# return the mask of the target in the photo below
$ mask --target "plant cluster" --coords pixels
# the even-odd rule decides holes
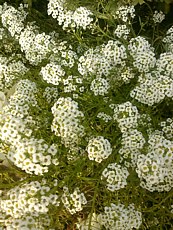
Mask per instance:
[[[88,1],[76,1],[72,7],[67,0],[49,0],[47,7],[47,18],[40,12],[36,21],[31,19],[35,17],[30,5],[24,4],[15,7],[6,3],[0,5],[0,155],[2,159],[0,165],[0,229],[17,230],[29,229],[36,230],[47,229],[51,230],[70,229],[89,230],[171,229],[173,217],[173,109],[173,25],[167,21],[167,15],[158,9],[152,9],[152,4],[136,5],[126,1],[122,4],[114,1],[96,0],[93,5]],[[40,13],[48,28],[43,31],[43,25],[39,21]],[[146,15],[142,20],[142,7],[147,7]]]

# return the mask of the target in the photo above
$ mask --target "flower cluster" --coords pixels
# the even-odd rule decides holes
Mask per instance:
[[[166,35],[163,39],[162,41],[165,43],[171,43],[173,40],[173,26],[172,26],[167,30]]]
[[[37,104],[36,93],[38,92],[35,83],[32,82],[26,79],[27,80],[21,80],[9,90],[7,94],[8,96],[6,100],[5,104],[2,108],[0,116],[0,128],[1,126],[0,138],[7,144],[13,145],[15,146],[19,144],[22,139],[22,137],[30,137],[32,133],[32,130],[28,127],[33,124],[34,126],[35,122],[32,118],[29,113],[29,107],[31,104],[36,106]]]
[[[0,125],[1,129],[0,134],[0,139],[6,143],[7,144],[13,145],[15,146],[19,144],[22,138],[22,136],[29,136],[32,134],[32,130],[27,128],[26,122],[25,124],[22,119],[14,116],[13,117],[10,113],[8,116],[4,113],[2,113],[5,111],[1,111],[3,112],[0,114],[1,123]]]
[[[150,45],[146,39],[140,36],[131,39],[128,46],[128,49],[130,53],[134,60],[133,61],[133,66],[138,69],[139,72],[147,72],[155,66],[156,61],[155,54],[153,49]]]
[[[151,106],[155,104],[160,102],[166,97],[172,98],[173,94],[173,80],[169,77],[165,75],[161,75],[158,71],[152,71],[154,72],[147,73],[144,75],[140,75],[138,80],[138,84],[135,87],[130,93],[130,95],[133,99],[134,98],[144,104]]]
[[[52,108],[52,113],[54,117],[51,127],[53,132],[58,136],[61,137],[61,140],[63,144],[67,147],[74,147],[80,143],[80,139],[85,135],[84,128],[80,123],[80,121],[84,115],[78,108],[78,103],[73,100],[69,97],[65,98],[61,97],[57,101]]]
[[[142,216],[141,212],[135,210],[134,205],[135,204],[131,204],[127,207],[124,205],[120,203],[119,204],[115,204],[111,203],[111,205],[104,208],[104,213],[98,215],[98,219],[102,226],[103,224],[105,228],[111,230],[130,230],[136,228],[134,229],[139,229],[140,226],[142,222]]]
[[[107,94],[110,87],[108,80],[104,78],[98,78],[94,79],[91,83],[90,90],[93,91],[95,96],[100,95],[105,96],[103,95]]]
[[[82,194],[80,190],[78,189],[80,188],[75,188],[73,193],[70,193],[68,187],[63,187],[63,190],[64,192],[61,198],[62,202],[65,207],[72,215],[75,214],[75,213],[83,210],[83,206],[87,204],[87,201],[83,192]]]
[[[93,20],[92,16],[93,16],[92,12],[88,9],[85,7],[81,7],[83,6],[76,8],[76,11],[68,10],[65,5],[66,1],[62,0],[50,0],[48,4],[48,10],[47,8],[48,15],[52,15],[52,17],[57,19],[59,25],[63,25],[63,27],[62,27],[64,30],[70,27],[73,28],[77,28],[77,29],[81,27],[82,28],[85,30],[87,29],[85,28],[90,28]]]
[[[40,73],[45,81],[48,83],[50,83],[54,85],[59,85],[60,82],[62,82],[62,78],[65,74],[65,72],[60,65],[58,65],[54,63],[49,63],[51,64],[48,64],[44,67],[42,67]]]
[[[97,115],[97,117],[101,119],[107,123],[108,122],[112,120],[112,117],[111,116],[106,114],[107,113],[101,112],[100,111]]]
[[[120,19],[124,22],[129,22],[130,24],[130,19],[133,19],[135,16],[135,9],[133,5],[130,6],[126,5],[125,6],[121,6],[117,9],[115,17],[116,18]]]
[[[83,92],[84,88],[85,87],[80,85],[82,85],[83,79],[81,77],[77,76],[69,75],[71,76],[69,76],[65,79],[63,79],[64,91],[65,93],[74,92],[78,91]],[[73,96],[74,98],[74,93]]]
[[[152,192],[155,191],[161,192],[164,191],[169,191],[173,186],[172,176],[173,164],[173,142],[172,142],[168,140],[163,137],[162,132],[157,131],[153,132],[149,137],[148,145],[149,144],[148,148],[148,152],[147,155],[142,154],[138,156],[137,165],[136,171],[141,181],[140,186]]]
[[[167,139],[171,139],[172,141],[173,137],[173,119],[169,118],[168,117],[166,121],[162,121],[160,124],[160,125],[162,128],[162,130]]]
[[[121,67],[116,70],[117,71],[116,74],[117,75],[112,78],[112,83],[115,85],[120,86],[125,83],[126,84],[128,84],[131,80],[132,79],[135,77],[135,73],[134,73],[133,69],[127,66],[122,66],[124,67]]]
[[[155,24],[160,23],[165,19],[165,14],[161,11],[159,12],[156,10],[153,15],[153,20]]]
[[[128,101],[122,104],[112,105],[109,106],[113,108],[114,112],[113,118],[115,119],[118,124],[119,127],[122,133],[127,131],[129,129],[136,128],[138,124],[138,120],[140,116],[138,112],[138,111],[137,107],[132,105],[131,102]]]
[[[141,150],[146,142],[141,132],[140,132],[136,129],[132,129],[125,132],[122,135],[121,146],[122,144],[122,146],[119,151],[120,157],[120,161],[125,163],[124,164],[128,167],[130,166],[135,168],[137,160],[139,155],[141,154]]]
[[[22,77],[26,74],[28,70],[22,62],[23,61],[16,61],[12,59],[14,59],[12,56],[11,60],[8,59],[2,56],[0,56],[1,63],[0,64],[0,90],[4,90],[8,88],[12,87],[16,80],[17,80]]]
[[[50,47],[54,45],[54,42],[51,36],[44,33],[39,34],[39,33],[37,30],[36,26],[28,25],[21,33],[19,39],[19,43],[21,47],[21,51],[25,52],[25,56],[28,61],[33,65],[37,65],[50,55],[52,51]]]
[[[58,41],[58,44],[54,43],[56,44],[52,45],[52,53],[50,55],[49,59],[51,63],[55,63],[59,64],[63,69],[63,67],[67,67],[71,68],[75,65],[76,61],[78,58],[77,54],[73,49],[71,44],[67,44],[67,41]],[[56,37],[55,34],[54,36]]]
[[[114,67],[119,66],[123,66],[125,65],[124,61],[127,57],[125,46],[122,44],[117,40],[113,41],[114,40],[109,40],[107,43],[100,46],[97,46],[95,49],[91,48],[87,50],[84,54],[84,55],[79,58],[78,69],[79,73],[84,76],[88,76],[88,74],[93,75],[99,76],[101,77],[103,75],[108,76],[110,72]]]
[[[165,52],[167,53],[162,53],[157,61],[156,66],[157,66],[157,70],[162,74],[168,76],[173,79],[173,53],[169,52]]]
[[[94,160],[99,163],[101,163],[104,159],[108,158],[108,157],[112,152],[112,150],[110,142],[102,136],[97,136],[99,137],[95,137],[91,139],[90,139],[86,149],[88,154],[88,156],[90,160]]]
[[[11,189],[7,192],[1,195],[0,202],[0,206],[2,215],[4,219],[3,220],[5,226],[9,228],[6,229],[40,229],[38,230],[46,229],[42,227],[49,226],[50,222],[50,218],[48,216],[49,206],[53,205],[54,207],[59,206],[60,203],[58,195],[49,193],[50,189],[45,180],[40,181],[42,182],[36,181],[29,182]]]
[[[115,35],[119,38],[127,39],[128,36],[130,32],[130,28],[129,30],[126,25],[117,25],[117,27],[114,32]]]
[[[21,32],[24,28],[24,22],[27,16],[27,13],[26,13],[22,4],[20,6],[18,9],[18,10],[11,6],[8,6],[5,2],[3,6],[1,6],[0,15],[2,23],[2,25],[6,28],[7,28],[13,38],[14,36],[18,39]]]
[[[23,170],[29,174],[42,175],[47,172],[48,172],[48,166],[52,165],[53,164],[57,165],[58,163],[56,158],[56,154],[58,150],[54,144],[49,146],[43,139],[26,138],[21,140],[20,139],[20,144],[16,146],[13,145],[10,149],[7,156],[9,160],[15,164],[15,165]]]
[[[43,96],[49,104],[53,104],[52,103],[54,104],[58,99],[58,94],[59,96],[58,89],[55,87],[46,87],[43,93]]]
[[[101,179],[106,181],[107,184],[106,185],[107,189],[113,192],[116,190],[118,190],[125,187],[127,184],[126,180],[129,175],[127,168],[123,167],[122,167],[116,163],[111,163],[106,167],[102,173]]]

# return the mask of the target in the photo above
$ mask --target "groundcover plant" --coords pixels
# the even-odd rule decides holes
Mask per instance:
[[[171,17],[171,5],[165,10],[165,3],[141,1],[88,0],[84,1],[56,0],[42,1],[9,1],[1,3],[0,8],[0,156],[1,160],[0,169],[0,229],[17,230],[39,230],[43,229],[56,230],[92,230],[173,229],[173,109],[173,21]]]

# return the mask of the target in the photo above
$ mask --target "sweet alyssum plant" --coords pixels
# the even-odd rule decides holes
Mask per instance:
[[[4,3],[0,8],[0,145],[2,161],[0,183],[0,223],[1,229],[79,229],[108,229],[112,230],[149,229],[169,229],[173,227],[171,223],[173,210],[172,196],[173,180],[173,117],[172,105],[173,91],[173,28],[171,24],[166,31],[160,31],[160,23],[164,22],[165,16],[162,12],[151,10],[147,14],[147,24],[152,32],[152,37],[145,36],[145,26],[140,15],[140,7],[131,5],[122,5],[109,1],[98,1],[94,4],[84,3],[77,3],[72,6],[63,0],[49,0],[47,7],[48,20],[54,25],[45,31],[41,30],[42,25],[33,21],[26,4],[15,7]]]

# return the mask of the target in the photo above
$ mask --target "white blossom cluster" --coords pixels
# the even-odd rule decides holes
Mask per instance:
[[[71,27],[72,28],[77,28],[77,29],[81,27],[82,28],[85,30],[91,27],[93,19],[92,17],[93,15],[91,11],[85,7],[81,7],[83,6],[76,8],[73,12],[72,10],[68,10],[66,6],[65,7],[66,1],[64,0],[50,0],[48,4],[48,10],[47,8],[48,15],[52,15],[53,18],[57,19],[59,25],[63,25],[63,27],[62,27],[64,30]]]
[[[25,57],[31,64],[36,65],[51,54],[52,50],[51,49],[54,45],[55,47],[54,39],[50,36],[52,35],[47,35],[44,33],[39,34],[37,27],[28,23],[26,26],[24,25],[27,14],[24,9],[22,5],[17,9],[4,3],[4,4],[5,5],[1,6],[0,15],[2,23],[3,26],[8,30],[11,35],[11,36],[15,36],[15,37],[19,43],[21,48],[21,51],[25,53]]]
[[[95,96],[100,95],[104,96],[104,95],[108,93],[110,86],[110,85],[107,79],[99,77],[100,78],[95,78],[91,83],[90,90],[93,91],[93,92]]]
[[[127,185],[127,181],[126,180],[129,175],[129,173],[126,167],[121,167],[123,166],[116,164],[118,163],[111,163],[106,167],[102,173],[101,179],[105,181],[106,181],[106,185],[107,189],[113,192],[120,189],[125,187]]]
[[[11,6],[8,6],[7,3],[4,3],[3,6],[1,4],[0,9],[0,15],[2,23],[2,25],[6,28],[7,28],[13,38],[14,36],[18,39],[21,32],[24,28],[24,22],[27,16],[27,14],[22,4],[20,6],[18,9],[18,10]]]
[[[0,215],[2,215],[4,224],[8,229],[12,229],[16,230],[21,229],[33,229],[31,230],[37,229],[41,230],[50,225],[50,217],[48,216],[49,206],[53,205],[54,206],[59,206],[60,202],[59,196],[53,193],[49,194],[50,188],[46,183],[47,182],[42,180],[42,182],[34,181],[27,183],[13,188],[1,195],[0,202]]]
[[[112,150],[110,142],[102,136],[98,136],[90,139],[88,144],[86,150],[88,154],[89,159],[92,160],[96,161],[96,162],[100,163],[105,159],[107,159],[112,152]]]
[[[129,81],[135,77],[135,75],[133,71],[132,68],[128,67],[124,67],[120,73],[120,78],[123,82],[127,83],[131,82]]]
[[[154,72],[147,73],[144,75],[140,75],[138,79],[138,82],[134,89],[130,92],[130,96],[135,99],[144,104],[151,106],[162,101],[165,97],[172,98],[173,94],[173,80],[169,77],[166,75],[161,75],[160,72],[156,71],[152,71]]]
[[[58,44],[54,43],[56,44],[52,46],[52,53],[51,53],[49,58],[50,62],[57,63],[62,67],[67,67],[71,68],[75,65],[76,61],[78,58],[77,53],[73,50],[72,45],[67,43],[67,41],[59,41]]]
[[[65,97],[60,97],[57,102],[56,102],[52,108],[52,113],[54,117],[51,127],[52,131],[58,136],[61,137],[61,140],[63,144],[67,147],[74,147],[80,143],[80,139],[85,135],[84,127],[80,124],[80,120],[84,117],[84,114],[80,111],[78,107],[78,103],[70,98],[71,97],[63,98]]]
[[[126,132],[123,133],[122,136],[121,144],[122,146],[118,152],[119,152],[120,156],[120,162],[124,162],[124,165],[127,167],[131,166],[132,167],[136,167],[136,163],[139,155],[141,154],[141,150],[146,142],[144,137],[143,136],[141,132],[140,132],[136,129],[131,129]]]
[[[97,77],[101,77],[103,75],[108,76],[110,72],[114,67],[119,66],[124,66],[125,64],[124,60],[127,58],[126,49],[124,45],[122,44],[117,40],[113,41],[114,40],[109,40],[107,43],[100,46],[97,46],[95,49],[91,48],[86,51],[79,59],[78,68],[79,73],[84,76],[93,75],[91,76],[96,75]]]
[[[126,205],[119,203],[120,204],[115,204],[111,203],[110,206],[108,206],[104,207],[104,212],[98,215],[98,219],[101,225],[104,225],[105,228],[109,230],[124,230],[139,229],[139,228],[142,223],[142,216],[141,212],[135,210],[134,204],[131,204],[127,207],[124,206]]]
[[[16,146],[17,145],[19,144],[22,138],[22,136],[29,136],[32,134],[32,130],[27,128],[26,123],[20,118],[13,116],[10,114],[3,113],[4,111],[0,114],[0,120],[1,118],[0,125],[1,128],[0,133],[0,139],[5,142],[4,143]]]
[[[20,77],[25,75],[29,69],[25,67],[25,65],[20,60],[18,61],[13,60],[13,58],[10,60],[5,57],[1,56],[0,57],[0,90],[4,90],[13,86],[14,82],[20,78]]]
[[[125,25],[117,25],[117,27],[114,32],[115,35],[119,38],[127,39],[130,32],[130,29],[127,28],[127,25],[123,24]]]
[[[49,226],[50,224],[50,217],[45,215],[42,217],[41,215],[38,217],[37,218],[29,214],[26,214],[28,215],[19,218],[9,217],[6,221],[5,219],[3,225],[4,223],[3,229],[10,230],[17,230],[21,229],[30,230],[35,230],[35,229],[39,230],[43,230]],[[54,230],[53,228],[52,230]],[[2,224],[2,221],[1,222]]]
[[[108,122],[112,120],[112,117],[109,115],[103,112],[99,112],[97,115],[97,117],[101,119],[107,123]]]
[[[63,191],[64,191],[63,195],[61,196],[61,200],[63,203],[63,204],[65,207],[72,215],[83,210],[83,206],[87,204],[87,201],[83,192],[82,194],[80,190],[78,187],[74,189],[74,192],[72,193],[70,193],[68,187],[63,187]]]
[[[55,45],[53,40],[51,36],[44,33],[39,34],[39,33],[37,30],[36,26],[30,25],[28,25],[22,31],[19,38],[19,43],[21,47],[21,52],[22,50],[25,54],[26,59],[33,65],[38,65],[41,61],[50,56],[51,52],[52,52],[51,47]]]
[[[160,124],[161,127],[164,134],[167,139],[173,140],[173,119],[169,118],[167,118],[166,121],[162,121]]]
[[[142,154],[138,156],[136,171],[141,181],[140,183],[141,187],[142,187],[152,192],[155,191],[161,192],[165,191],[169,191],[173,186],[172,174],[173,168],[173,142],[164,138],[162,132],[160,131],[156,131],[150,135],[149,138],[148,142],[149,146],[148,147],[148,151],[147,155]]]
[[[83,86],[81,86],[81,85],[83,81],[83,79],[81,77],[77,76],[69,75],[71,76],[66,77],[68,78],[63,79],[64,91],[65,92],[67,93],[72,92],[76,92],[78,89],[81,93],[82,91]]]
[[[133,58],[133,66],[138,69],[139,72],[147,72],[155,66],[156,60],[154,50],[150,45],[146,39],[140,36],[131,39],[128,46],[128,51],[129,49],[130,54]]]
[[[37,104],[36,93],[38,92],[35,83],[32,82],[28,80],[20,80],[13,88],[8,91],[9,99],[7,97],[5,104],[1,109],[0,118],[0,125],[1,129],[0,134],[0,139],[4,141],[7,144],[13,145],[15,146],[19,144],[22,137],[30,137],[32,133],[32,131],[29,127],[28,125],[34,125],[35,123],[31,116],[29,116],[29,105],[36,105]]]
[[[158,71],[162,74],[168,76],[172,79],[173,79],[173,53],[169,52],[165,52],[167,53],[161,53],[159,59],[158,59],[156,64],[157,68]]]
[[[123,5],[125,6],[120,6],[116,11],[115,19],[116,18],[120,19],[124,22],[126,22],[130,23],[130,20],[134,18],[135,16],[135,9],[133,5],[129,6],[127,5]]]
[[[165,43],[169,43],[168,44],[173,42],[173,26],[172,26],[167,30],[166,35],[163,39],[162,41]]]
[[[10,34],[8,34],[5,28],[0,28],[0,48],[1,50],[5,50],[5,52],[10,54],[16,49],[15,44],[15,42],[14,41],[10,39]]]
[[[40,75],[42,75],[43,79],[48,83],[50,83],[54,85],[59,85],[62,80],[63,76],[65,75],[65,71],[63,70],[61,66],[55,63],[50,63],[48,64],[44,67],[41,68]]]
[[[55,87],[46,87],[43,93],[43,97],[47,99],[46,100],[49,104],[53,103],[53,104],[58,100],[59,92],[58,94],[58,89]]]
[[[23,79],[25,80],[21,80],[16,84],[8,91],[9,103],[4,109],[11,110],[11,112],[13,115],[23,117],[29,115],[29,106],[38,106],[37,97],[38,90],[36,84],[33,82],[27,79]]]
[[[165,19],[165,14],[161,11],[158,12],[157,9],[155,12],[154,10],[153,19],[153,20],[155,24],[160,23]]]
[[[42,175],[44,173],[48,171],[48,166],[52,164],[57,165],[58,163],[56,156],[57,150],[56,146],[52,145],[48,146],[43,139],[38,140],[32,137],[33,130],[30,127],[34,126],[36,131],[37,125],[35,121],[30,114],[30,105],[35,106],[37,105],[37,100],[36,95],[38,91],[35,83],[32,82],[26,79],[27,80],[22,80],[17,83],[14,88],[9,91],[12,91],[7,105],[3,106],[1,111],[0,118],[0,125],[1,129],[0,134],[0,139],[9,146],[7,153],[7,158],[16,166],[20,168],[26,172],[30,174]]]
[[[126,84],[130,83],[131,79],[135,78],[136,74],[134,70],[130,67],[126,65],[115,69],[113,69],[113,76],[110,77],[111,81],[110,79],[111,85],[114,85],[116,87],[121,87],[124,83]]]
[[[142,149],[145,143],[145,140],[141,132],[140,133],[137,129],[133,129],[123,133],[122,135],[122,139],[121,143],[123,146],[123,147],[131,149]]]
[[[118,123],[118,127],[119,127],[122,133],[125,132],[130,129],[136,128],[138,125],[138,120],[140,117],[138,110],[136,106],[133,106],[131,102],[127,101],[127,102],[120,104],[114,105],[114,104],[109,106],[112,107],[114,112],[113,119]]]
[[[35,139],[31,137],[32,138],[23,138],[18,145],[14,146],[14,145],[10,147],[9,152],[8,150],[7,158],[12,162],[18,167],[25,171],[25,172],[29,174],[42,175],[48,171],[50,165],[55,164],[55,165],[59,164],[56,157],[57,149],[55,145],[53,144],[49,146],[43,139]]]

